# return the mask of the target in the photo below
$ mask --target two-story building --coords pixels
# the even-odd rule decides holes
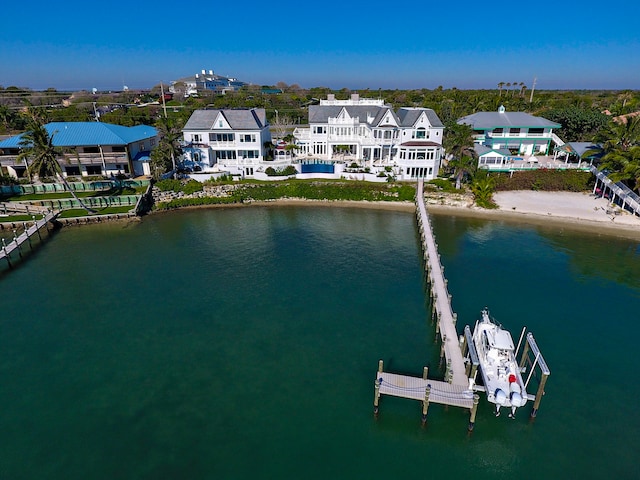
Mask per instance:
[[[534,116],[523,112],[507,112],[502,105],[497,112],[480,112],[460,118],[456,123],[470,125],[475,132],[474,143],[483,145],[494,151],[507,150],[514,154],[529,156],[538,154],[545,155],[551,151],[550,147],[551,141],[556,142],[557,136],[553,133],[553,129],[560,129],[561,125],[541,117]]]
[[[381,99],[360,98],[358,94],[352,94],[349,100],[337,100],[331,93],[326,100],[320,100],[320,105],[309,105],[309,127],[297,128],[294,132],[297,154],[321,160],[338,160],[362,162],[363,166],[373,171],[392,167],[398,179],[424,178],[432,179],[437,176],[442,156],[442,142],[444,126],[432,109],[403,107],[396,112]]]
[[[271,136],[265,110],[260,108],[251,109],[206,109],[194,111],[182,130],[184,141],[183,149],[184,159],[184,164],[196,171],[224,170],[234,174],[239,174],[245,176],[253,176],[257,168],[267,160],[267,156],[271,143]]]
[[[143,125],[128,127],[98,122],[53,122],[45,125],[54,146],[59,148],[61,152],[58,159],[63,175],[67,177],[107,176],[123,174],[146,175],[150,174],[148,164],[150,152],[158,144],[157,131],[154,127]],[[27,177],[28,160],[17,161],[21,150],[22,134],[0,141],[0,164],[2,172],[15,178]]]

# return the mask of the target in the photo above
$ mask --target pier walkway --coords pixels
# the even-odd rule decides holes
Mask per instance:
[[[436,324],[436,334],[440,334],[441,344],[440,356],[446,361],[445,381],[428,379],[428,367],[424,367],[422,378],[386,372],[383,369],[383,360],[379,361],[375,384],[374,411],[377,415],[380,395],[387,395],[422,401],[422,420],[425,424],[429,403],[434,403],[465,408],[471,410],[469,430],[473,430],[479,397],[469,386],[468,372],[456,329],[457,316],[451,305],[451,296],[448,291],[446,280],[424,200],[423,180],[419,180],[416,196],[416,212],[430,292],[431,306],[431,315]]]
[[[0,260],[5,259],[11,267],[10,255],[17,250],[22,257],[21,247],[26,242],[31,242],[31,237],[34,235],[40,235],[40,229],[46,227],[47,223],[55,220],[59,213],[58,211],[46,211],[41,219],[35,221],[33,225],[26,227],[26,224],[23,232],[8,243],[8,245],[4,239],[2,241],[2,247],[0,250]]]
[[[440,332],[444,353],[447,363],[447,371],[450,383],[467,387],[468,383],[464,360],[458,340],[458,335],[456,330],[457,314],[453,312],[451,304],[451,296],[448,291],[444,270],[440,260],[434,235],[424,201],[423,181],[419,180],[416,197],[417,209],[417,218],[423,246],[423,250],[431,287],[432,308],[435,314],[437,323],[436,332]]]

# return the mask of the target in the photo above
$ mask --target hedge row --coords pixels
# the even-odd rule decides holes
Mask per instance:
[[[258,185],[249,185],[236,191],[236,195],[240,195],[245,198],[259,201],[283,198],[300,198],[320,200],[380,201],[413,201],[415,194],[415,188],[409,185],[393,186],[386,184],[343,183],[339,182],[324,183],[318,182],[291,182],[289,183],[282,183]]]
[[[495,182],[495,191],[521,190],[562,191],[581,192],[591,190],[594,183],[594,177],[590,172],[579,170],[538,169],[538,170],[517,171],[512,174],[503,172],[490,174]]]

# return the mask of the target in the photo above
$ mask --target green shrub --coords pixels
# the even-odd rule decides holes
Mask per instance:
[[[186,184],[182,185],[182,191],[187,195],[195,193],[203,190],[203,184],[194,179],[190,179]]]
[[[502,172],[489,174],[495,181],[495,191],[521,190],[552,191],[564,191],[581,192],[591,190],[594,181],[594,177],[590,172],[572,169],[565,170],[545,169],[536,169],[538,170],[518,171],[511,174]]]
[[[163,179],[155,183],[155,186],[162,191],[173,191],[177,192],[181,191],[182,187],[182,181],[175,179]]]
[[[441,178],[437,178],[427,182],[426,186],[432,185],[446,192],[456,192],[455,186],[450,180]]]
[[[0,175],[0,185],[7,185],[5,186],[11,185],[15,185],[18,183],[17,180],[12,177],[8,175]]]

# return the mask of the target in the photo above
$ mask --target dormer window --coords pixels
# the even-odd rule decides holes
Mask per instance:
[[[426,137],[426,130],[422,127],[421,127],[414,131],[413,136],[414,139],[425,139]]]

